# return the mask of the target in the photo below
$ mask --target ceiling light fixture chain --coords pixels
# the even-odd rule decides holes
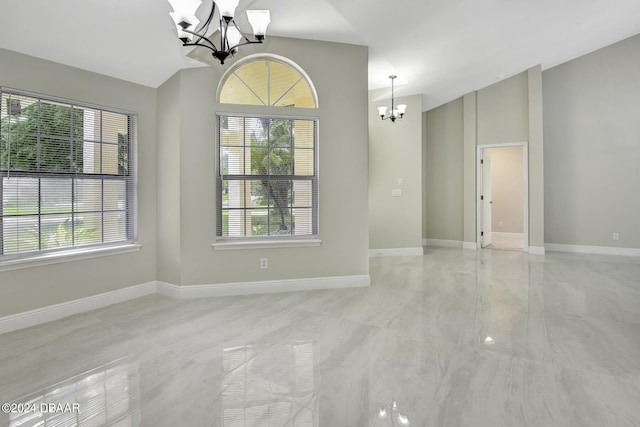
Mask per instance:
[[[391,80],[391,89],[392,93],[391,100],[391,108],[387,116],[387,107],[385,106],[378,107],[378,112],[382,120],[391,119],[392,122],[394,122],[398,119],[402,119],[406,110],[407,106],[406,104],[399,104],[396,109],[394,97],[394,80],[398,77],[395,75],[390,75],[389,77]]]
[[[212,0],[210,13],[202,26],[198,27],[200,20],[196,17],[196,13],[203,0],[168,0],[174,10],[170,14],[176,25],[179,39],[184,46],[199,46],[211,50],[213,56],[223,64],[228,57],[237,53],[238,47],[249,44],[258,44],[263,43],[270,20],[270,10],[246,10],[247,18],[253,30],[254,40],[250,39],[238,26],[234,19],[235,11],[240,0]],[[217,10],[219,25],[217,29],[220,38],[218,47],[208,37],[210,33],[210,25],[213,21]]]

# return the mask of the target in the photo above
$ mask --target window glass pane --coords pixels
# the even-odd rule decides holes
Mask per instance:
[[[79,213],[75,220],[74,232],[75,244],[77,246],[90,244],[101,243],[102,239],[102,213]]]
[[[247,150],[248,164],[250,164],[251,172],[249,172],[253,175],[267,175],[269,171],[269,151],[266,147],[262,148],[253,147]]]
[[[102,210],[102,184],[101,180],[91,179],[76,179],[74,185],[74,208],[76,212],[93,212]]]
[[[3,135],[3,146],[2,159],[3,166],[2,170],[37,172],[38,167],[38,141],[37,136],[22,134],[9,133]]]
[[[73,220],[71,212],[67,214],[59,214],[43,215],[41,218],[42,249],[52,249],[70,247],[73,245],[73,229],[72,222]]]
[[[313,148],[314,144],[315,136],[315,122],[310,120],[294,120],[292,133],[293,133],[295,147],[304,148]]]
[[[85,108],[82,113],[82,137],[84,140],[95,141],[100,141],[101,135],[102,115],[101,111],[93,109]]]
[[[73,157],[71,140],[69,139],[64,140],[45,137],[41,137],[39,147],[39,157],[40,171],[43,172],[69,173],[74,171],[71,166]],[[82,158],[82,154],[77,157]]]
[[[17,177],[8,178],[4,177],[2,181],[2,190],[3,188],[2,199],[3,214],[5,221],[8,216],[19,215],[38,214],[38,179],[31,178]]]
[[[269,234],[269,229],[268,225],[269,219],[269,215],[267,210],[259,209],[252,209],[247,211],[247,217],[246,236],[263,236]]]
[[[315,101],[310,87],[306,80],[301,79],[280,98],[277,100],[275,105],[288,107],[309,108],[315,108]]]
[[[114,210],[126,210],[126,183],[124,180],[114,179],[105,179],[103,186],[103,197],[104,209],[105,211]]]
[[[127,236],[126,223],[127,225],[126,215],[124,211],[118,212],[104,212],[104,228],[103,230],[105,242],[113,242],[127,240]]]
[[[34,251],[39,249],[39,225],[37,216],[20,216],[8,217],[4,216],[2,221],[3,231],[3,253],[8,254],[29,251]]]
[[[102,114],[102,142],[108,142],[117,144],[119,140],[119,135],[126,135],[128,132],[128,118],[125,114],[103,111]]]
[[[282,97],[291,90],[291,88],[299,82],[302,77],[300,73],[297,70],[290,66],[276,61],[270,61],[270,91],[271,96],[269,105],[290,106],[287,104],[282,104]]]
[[[221,147],[221,166],[222,174],[227,175],[240,175],[244,174],[244,147]]]
[[[116,175],[120,174],[118,154],[118,145],[116,144],[102,143],[102,174]]]
[[[256,93],[252,92],[242,80],[234,73],[229,76],[225,82],[220,95],[220,102],[223,103],[250,105],[265,105],[264,103]]]
[[[251,191],[250,202],[248,205],[253,208],[258,207],[267,207],[269,202],[269,198],[266,189],[266,181],[253,180],[255,181],[249,181],[247,185],[250,185]]]
[[[287,209],[292,201],[291,199],[292,181],[288,180],[273,180],[273,179],[266,182],[266,191],[268,195],[269,206],[279,209]]]
[[[294,174],[300,176],[313,176],[315,172],[314,171],[314,151],[311,149],[303,149],[296,149],[294,155]]]
[[[286,206],[281,208],[279,207],[271,210],[269,218],[269,234],[272,235],[282,235],[280,236],[292,235],[292,221],[291,210]]]
[[[48,178],[41,178],[41,189],[40,193],[41,197],[41,209],[42,213],[72,213],[72,179]]]
[[[293,208],[293,222],[295,226],[295,233],[298,235],[309,235],[313,234],[313,212],[311,208]]]
[[[255,60],[238,68],[234,73],[240,80],[240,83],[248,88],[254,96],[254,99],[260,100],[254,104],[259,105],[269,105],[268,96],[268,76],[269,78],[268,62],[264,60]]]
[[[293,204],[296,208],[303,207],[312,207],[313,203],[313,185],[312,181],[293,181]]]
[[[72,108],[68,105],[63,105],[49,101],[41,101],[39,104],[39,119],[40,121],[38,130],[41,135],[53,137],[63,137],[70,138],[72,131],[72,122],[71,118],[72,114]]]

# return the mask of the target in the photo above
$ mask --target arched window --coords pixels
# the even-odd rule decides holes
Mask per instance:
[[[247,58],[228,71],[222,80],[219,92],[219,102],[231,104],[274,106],[305,108],[317,108],[317,98],[315,90],[305,72],[290,61],[281,57],[260,55]]]
[[[294,111],[300,108],[317,108],[317,98],[315,89],[303,70],[284,58],[260,55],[248,58],[229,70],[223,78],[218,90],[218,100],[222,104],[262,106],[260,114],[247,114],[231,111],[243,108],[222,107],[229,112],[218,112],[218,156],[217,237],[222,240],[228,239],[259,240],[269,239],[314,238],[318,236],[318,199],[317,164],[318,120]],[[282,107],[291,107],[292,114],[283,113]]]

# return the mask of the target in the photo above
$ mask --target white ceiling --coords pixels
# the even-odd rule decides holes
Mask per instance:
[[[495,82],[499,76],[508,77],[540,63],[546,69],[633,35],[640,33],[640,0],[396,0],[383,2],[378,0],[241,0],[241,8],[271,9],[272,20],[267,35],[345,42],[369,46],[369,89],[376,89],[390,86],[388,75],[397,74],[402,85],[396,89],[397,95],[423,94],[423,109],[427,110]],[[4,19],[0,28],[0,47],[157,88],[180,68],[203,65],[185,56],[185,50],[177,40],[168,2],[164,0],[0,0],[0,12]]]

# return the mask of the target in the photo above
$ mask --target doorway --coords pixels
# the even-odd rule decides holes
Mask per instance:
[[[483,145],[477,146],[477,214],[476,218],[477,230],[477,248],[523,251],[528,252],[528,149],[526,142]]]

